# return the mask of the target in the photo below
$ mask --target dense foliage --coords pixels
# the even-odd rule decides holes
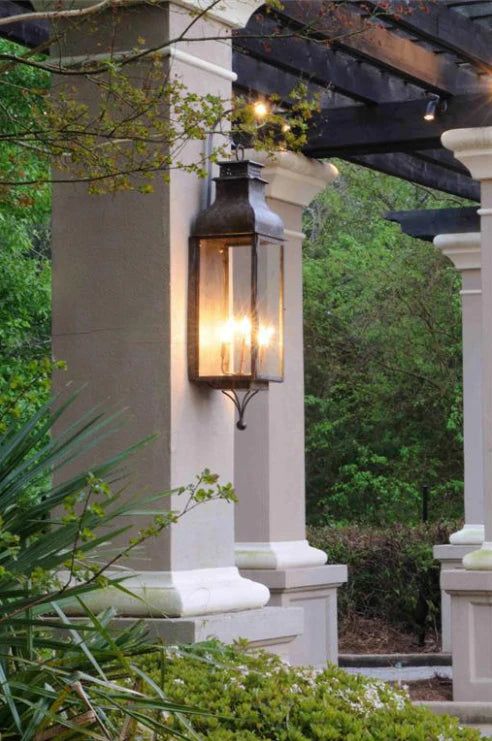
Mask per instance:
[[[434,560],[432,550],[434,545],[449,542],[449,535],[458,528],[456,522],[414,526],[396,524],[380,529],[366,527],[362,529],[356,526],[338,527],[309,527],[309,543],[327,552],[329,562],[348,564],[349,581],[339,592],[340,616],[342,620],[355,614],[368,618],[377,618],[408,631],[423,643],[427,632],[436,635],[440,628],[441,595],[439,582],[440,564]]]
[[[253,741],[257,739],[272,741],[336,740],[379,741],[424,741],[428,739],[479,739],[478,732],[470,729],[460,729],[455,719],[436,716],[424,709],[413,706],[404,693],[394,690],[387,684],[358,675],[349,675],[333,666],[320,673],[312,669],[286,666],[276,657],[264,653],[248,654],[236,647],[224,647],[211,642],[189,650],[172,646],[144,662],[145,669],[163,689],[169,700],[210,710],[214,715],[193,718],[193,725],[199,736],[214,741]],[[162,719],[169,729],[176,728],[176,717],[170,715]]]
[[[197,505],[217,499],[230,502],[235,499],[231,485],[219,485],[217,476],[205,470],[192,484],[177,491],[183,502],[179,510],[170,510],[166,492],[145,496],[122,487],[128,455],[138,452],[139,445],[93,467],[91,472],[77,466],[78,457],[95,448],[114,426],[115,419],[89,413],[77,423],[62,427],[65,405],[46,404],[25,423],[13,425],[0,438],[0,737],[40,741],[52,738],[131,738],[123,732],[129,721],[137,718],[142,725],[154,729],[154,713],[176,709],[134,663],[135,657],[154,650],[141,625],[135,624],[115,635],[108,628],[116,613],[111,608],[98,615],[90,611],[95,590],[130,590],[124,585],[127,574],[121,561],[151,537],[155,537]],[[121,680],[135,671],[139,678],[132,688],[123,688]],[[113,539],[127,533],[127,545],[115,546]],[[74,621],[66,615],[75,613],[85,619]],[[58,428],[56,439],[49,435],[55,423]],[[52,471],[58,472],[54,484],[47,474]],[[68,463],[71,469],[65,478],[61,472]],[[107,593],[107,603],[111,604],[111,593]]]
[[[50,320],[51,271],[49,243],[49,223],[51,204],[50,189],[47,184],[40,183],[29,188],[0,186],[0,431],[4,431],[12,420],[21,417],[25,419],[48,397],[51,371]],[[49,85],[49,76],[46,72],[18,64],[0,74],[0,125],[2,132],[26,127],[30,122],[33,109],[41,107]],[[25,146],[15,148],[7,141],[2,140],[0,147],[0,170],[5,178],[44,179],[48,173],[44,156],[34,147],[25,142]],[[7,53],[19,47],[0,38],[0,53]]]
[[[305,215],[306,244],[304,257],[307,481],[309,513],[313,522],[354,521],[376,524],[418,520],[420,513],[420,491],[423,484],[431,485],[431,516],[460,516],[462,504],[461,333],[459,278],[453,266],[430,244],[402,235],[398,226],[383,220],[383,213],[391,210],[458,205],[455,198],[439,197],[423,188],[340,162],[341,177],[310,206]]]

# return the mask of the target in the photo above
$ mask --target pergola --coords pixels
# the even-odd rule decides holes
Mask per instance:
[[[302,393],[302,289],[301,282],[302,208],[335,176],[335,169],[318,161],[336,157],[474,202],[481,202],[480,180],[491,180],[467,153],[468,143],[441,145],[441,136],[450,129],[492,127],[492,0],[283,0],[281,9],[243,0],[245,25],[227,18],[227,5],[238,5],[240,0],[224,0],[225,11],[212,19],[233,30],[232,64],[224,46],[215,48],[211,59],[186,52],[175,58],[186,81],[217,85],[225,96],[230,94],[232,80],[237,91],[254,96],[278,95],[288,105],[289,93],[301,79],[313,95],[319,96],[320,109],[311,122],[303,159],[287,152],[265,168],[270,203],[284,218],[289,247],[286,268],[286,320],[288,351],[285,384],[266,393],[251,412],[253,433],[237,434],[233,468],[236,485],[249,494],[249,501],[240,500],[236,515],[236,565],[241,568],[242,581],[228,568],[229,524],[222,513],[210,526],[210,538],[221,542],[212,559],[204,559],[198,529],[190,557],[175,537],[166,553],[167,572],[153,567],[148,594],[176,594],[174,635],[204,635],[205,628],[194,619],[202,614],[262,608],[267,598],[259,586],[267,586],[281,615],[269,614],[269,646],[290,642],[295,635],[294,661],[336,658],[336,587],[346,579],[342,566],[324,566],[324,557],[304,540]],[[437,554],[445,570],[461,568],[461,559],[483,541],[482,441],[480,428],[482,363],[480,222],[475,205],[458,208],[391,213],[386,216],[413,237],[435,241],[462,273],[465,359],[465,528]],[[74,282],[73,296],[104,312],[104,299],[80,286],[70,270],[75,259],[89,271],[94,239],[113,244],[115,229],[131,265],[119,278],[128,282],[142,268],[129,241],[134,240],[146,254],[147,242],[160,238],[170,252],[186,242],[189,227],[178,199],[165,202],[171,227],[163,234],[160,203],[144,213],[136,202],[125,232],[118,225],[128,214],[111,203],[109,215],[78,191],[75,198],[55,193],[55,218],[65,226],[55,231],[55,242],[74,242],[60,253],[56,288],[62,296],[62,267]],[[168,365],[162,365],[179,400],[179,414],[159,422],[170,437],[169,468],[179,476],[195,458],[220,467],[232,441],[221,431],[224,415],[216,402],[183,388],[181,359],[183,263],[181,252],[171,281],[172,313],[162,303],[161,286],[150,276],[147,288],[158,309],[179,327]],[[456,595],[455,624],[489,643],[492,582],[485,588],[477,576],[474,589],[446,581],[447,591]],[[462,699],[470,699],[477,686],[473,667],[480,665],[479,684],[483,699],[492,700],[492,661],[481,663],[479,643],[468,644],[457,658]],[[81,349],[70,339],[69,304],[64,295],[55,309],[58,348],[88,373],[87,344]],[[45,21],[3,26],[2,34],[33,48],[48,38],[49,29]],[[219,564],[221,574],[200,574],[210,597],[207,608],[197,606],[190,594],[194,557],[208,573]],[[33,9],[27,0],[5,0],[0,3],[0,17]],[[260,640],[263,610],[251,610],[245,630]],[[121,322],[131,313],[139,297],[121,296]],[[214,422],[206,443],[196,432],[212,415]],[[445,637],[449,649],[449,597],[444,595]],[[170,0],[169,4],[187,8],[201,5],[195,0]],[[165,399],[149,396],[147,403],[167,412]],[[135,25],[151,10],[136,2]],[[196,188],[182,193],[193,204],[199,201]],[[323,623],[330,623],[322,640],[312,634]],[[305,608],[306,630],[299,626],[299,605]],[[95,372],[105,371],[106,357],[95,341],[102,358]],[[488,185],[482,187],[483,214],[492,213],[484,197]],[[470,607],[469,590],[482,612]],[[64,214],[75,214],[72,232]],[[491,144],[487,139],[483,150],[490,160]],[[148,240],[141,244],[142,224],[148,232]],[[462,161],[472,162],[473,179]],[[139,381],[136,369],[127,389]],[[180,622],[191,615],[194,627]],[[115,338],[116,357],[123,339]],[[144,336],[146,327],[131,330]],[[175,574],[187,574],[181,583]]]
[[[262,7],[252,15],[246,27],[235,32],[233,59],[236,91],[253,95],[286,97],[302,79],[311,95],[318,97],[321,109],[310,124],[309,139],[304,151],[307,156],[320,159],[338,157],[369,168],[479,203],[479,186],[466,169],[450,152],[442,147],[440,137],[448,129],[491,125],[492,65],[492,0],[295,0],[284,0],[280,9]],[[32,48],[49,38],[48,22],[42,20],[2,27],[2,35]],[[434,214],[435,235],[449,230],[466,231],[470,225],[469,212],[456,212],[452,221],[450,214],[442,213],[442,229],[439,214]],[[30,0],[5,0],[0,5],[0,18],[32,10]],[[432,121],[424,118],[428,103],[434,100],[438,104]],[[418,216],[413,214],[412,223],[418,233]],[[422,215],[426,224],[424,231],[429,228],[428,216]]]

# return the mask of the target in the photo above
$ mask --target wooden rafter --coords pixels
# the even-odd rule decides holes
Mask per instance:
[[[399,78],[386,74],[373,65],[361,63],[354,57],[332,49],[327,43],[303,38],[287,27],[282,27],[277,19],[268,14],[258,14],[248,22],[247,30],[238,33],[235,48],[248,54],[265,63],[289,74],[293,74],[325,88],[329,85],[332,89],[357,101],[372,104],[410,97],[418,91]],[[234,56],[234,69],[239,73],[238,84],[244,86],[245,81],[241,74],[240,64]],[[261,74],[257,79],[261,85]]]
[[[428,2],[425,8],[425,12],[402,12],[402,0],[373,0],[370,4],[384,17],[390,19],[398,27],[417,33],[419,37],[428,41],[456,54],[461,58],[470,62],[478,67],[488,71],[492,71],[492,46],[489,31],[465,16],[437,2]]]
[[[439,94],[454,94],[477,86],[476,76],[471,72],[460,68],[443,55],[437,55],[431,51],[381,26],[375,24],[341,6],[333,10],[332,4],[319,0],[284,0],[281,11],[288,22],[295,22],[305,35],[308,31],[315,38],[325,37],[338,48],[342,48],[406,80]],[[461,22],[458,16],[457,25]]]

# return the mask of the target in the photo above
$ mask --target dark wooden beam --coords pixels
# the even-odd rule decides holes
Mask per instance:
[[[254,57],[236,50],[233,54],[233,70],[237,75],[235,87],[247,91],[255,92],[267,96],[277,95],[286,102],[290,93],[298,85],[301,79],[306,83],[310,96],[321,96],[327,91],[322,87],[293,73],[274,66]]]
[[[459,67],[443,55],[439,55],[349,10],[342,5],[335,5],[325,0],[283,0],[281,12],[289,22],[295,22],[305,36],[310,35],[318,39],[325,38],[332,44],[391,72],[411,82],[437,93],[455,94],[478,86],[477,76],[469,71]]]
[[[415,97],[419,90],[399,79],[340,51],[335,51],[325,44],[303,38],[294,30],[284,25],[270,14],[264,13],[253,16],[246,29],[237,32],[234,42],[234,49],[248,53],[255,58],[289,73],[301,77],[325,88],[329,85],[331,89],[360,102],[373,103]],[[238,84],[243,87],[253,87],[257,83],[261,84],[261,73],[258,69],[259,73],[256,79],[245,79],[239,74]],[[238,71],[234,60],[233,68]]]
[[[43,20],[25,22],[20,21],[2,26],[0,36],[16,42],[28,47],[34,48],[47,41],[49,37],[49,23]],[[29,3],[21,2],[14,2],[14,0],[0,0],[0,18],[5,18],[22,14],[32,11]]]
[[[427,241],[432,241],[436,235],[441,234],[480,232],[480,218],[475,207],[465,207],[463,208],[455,208],[420,210],[402,211],[389,212],[385,214],[384,219],[399,224],[402,231],[407,235]]]
[[[376,106],[356,106],[325,110],[313,117],[308,144],[306,150],[309,155],[317,157],[356,155],[369,153],[406,152],[429,149],[440,149],[440,136],[444,131],[455,128],[485,126],[492,125],[492,108],[490,95],[484,94],[457,95],[449,100],[447,110],[437,114],[434,121],[424,121],[426,102],[424,98],[418,100],[387,103]]]
[[[401,178],[432,189],[438,190],[480,203],[480,185],[469,177],[452,172],[436,165],[420,161],[407,153],[392,153],[387,155],[373,154],[348,157],[344,157],[349,161],[371,169]]]
[[[492,47],[490,31],[469,19],[465,15],[445,6],[438,2],[428,2],[423,10],[418,4],[408,12],[402,12],[402,0],[374,0],[370,3],[382,17],[390,19],[393,24],[417,34],[421,38],[426,40],[456,54],[463,59],[488,71],[492,71]]]
[[[435,149],[416,151],[413,153],[416,158],[430,163],[439,165],[454,172],[455,172],[469,176],[469,172],[463,164],[456,159],[452,153],[448,150],[440,148],[442,149]]]

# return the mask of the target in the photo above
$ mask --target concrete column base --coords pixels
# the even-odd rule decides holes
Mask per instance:
[[[465,524],[462,529],[450,535],[450,543],[454,545],[481,545],[484,540],[484,524]]]
[[[492,702],[492,571],[473,571],[461,569],[444,572],[441,580],[442,588],[451,596],[451,619],[453,674],[453,699],[457,701]]]
[[[446,544],[435,546],[433,550],[434,558],[440,561],[441,565],[441,581],[444,573],[449,571],[463,568],[463,560],[464,556],[476,549],[476,545],[463,545]],[[450,597],[444,590],[441,584],[441,623],[442,651],[446,653],[451,652],[451,601]]]
[[[287,608],[302,607],[304,611],[304,632],[295,639],[290,648],[291,662],[296,665],[310,665],[323,668],[327,662],[338,663],[338,650],[337,589],[347,581],[347,567],[343,565],[327,565],[323,566],[287,569],[255,569],[241,570],[241,574],[247,578],[264,584],[270,591],[271,596],[269,605]]]
[[[304,632],[304,610],[300,607],[267,607],[260,609],[193,617],[161,619],[157,618],[146,619],[145,624],[151,637],[170,645],[179,644],[191,644],[214,638],[226,643],[231,643],[240,639],[247,639],[252,647],[265,649],[292,663],[292,648],[296,640]],[[116,618],[111,624],[116,630],[126,628],[135,622],[135,618]]]
[[[322,566],[326,563],[327,557],[324,552],[311,546],[306,539],[294,541],[252,542],[235,542],[235,562],[238,567],[245,570],[270,569],[288,569],[302,567]]]
[[[167,571],[144,571],[128,577],[124,582],[125,592],[112,587],[95,592],[85,597],[85,601],[96,613],[113,606],[118,615],[124,616],[164,618],[198,616],[235,611],[250,610],[263,607],[267,604],[269,597],[268,589],[262,584],[242,577],[236,567],[223,567],[219,568]],[[76,604],[69,610],[72,614],[81,614],[81,609]]]

